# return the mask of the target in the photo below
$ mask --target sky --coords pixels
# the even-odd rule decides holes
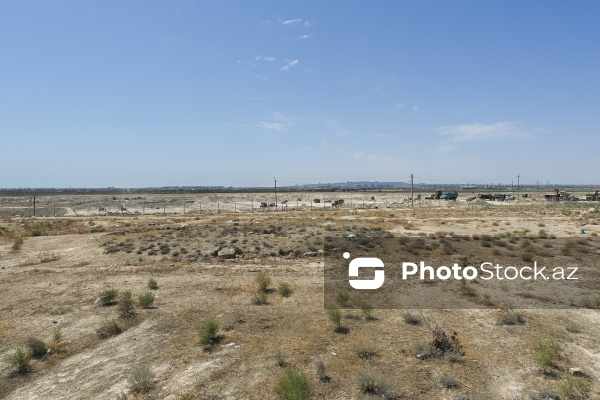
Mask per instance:
[[[600,184],[600,2],[588,0],[572,1],[299,1],[69,1],[39,1],[0,2],[0,188],[49,187],[270,186],[276,177],[278,186],[345,181],[409,181],[412,172],[416,183],[516,183],[518,174],[521,184],[551,183]]]

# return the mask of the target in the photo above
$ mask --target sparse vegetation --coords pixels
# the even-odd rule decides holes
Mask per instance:
[[[18,236],[14,238],[13,242],[12,249],[16,251],[20,249],[24,242],[24,238],[20,236]]]
[[[152,290],[156,290],[159,288],[158,285],[157,280],[154,278],[150,278],[147,283],[147,287]]]
[[[258,286],[258,290],[261,292],[266,292],[268,288],[271,283],[271,278],[265,273],[261,271],[260,273],[259,271],[255,277],[255,282],[256,282]]]
[[[138,296],[138,301],[141,307],[145,309],[151,308],[154,302],[155,298],[154,294],[151,292],[147,292]]]
[[[134,303],[131,297],[131,292],[127,291],[122,293],[120,298],[118,304],[119,317],[124,320],[131,322],[137,318],[137,313],[135,309]]]
[[[374,342],[370,341],[366,341],[355,345],[354,350],[358,357],[365,359],[369,359],[377,355],[378,351],[377,347]]]
[[[525,318],[522,312],[515,310],[509,309],[504,311],[501,315],[498,322],[502,325],[510,325],[525,324]]]
[[[129,389],[132,393],[137,394],[144,394],[150,392],[154,385],[154,374],[148,366],[143,365],[134,368],[131,372],[128,379],[129,385]]]
[[[342,328],[341,322],[342,314],[340,310],[336,308],[328,308],[327,311],[328,316],[330,320],[334,323],[334,328],[336,332],[341,332]]]
[[[23,347],[18,347],[14,352],[10,353],[6,356],[6,361],[15,367],[17,372],[20,374],[24,374],[30,371],[31,366],[30,363],[32,356],[31,352],[22,348]]]
[[[103,324],[98,328],[96,332],[98,337],[102,339],[106,339],[119,334],[123,332],[123,328],[120,325],[117,320],[113,319],[108,321]]]
[[[30,352],[32,357],[38,359],[46,356],[48,352],[48,348],[43,341],[39,339],[34,337],[29,337],[25,343]]]
[[[289,297],[292,291],[291,292],[291,288],[289,284],[285,282],[283,282],[279,284],[278,290],[279,294],[283,297]]]
[[[115,304],[115,300],[117,297],[119,293],[116,289],[108,289],[110,290],[106,290],[100,294],[99,298],[98,298],[102,305],[105,306],[109,306]]]
[[[350,298],[349,293],[347,290],[344,290],[337,293],[336,294],[336,301],[341,307],[345,307],[347,304]]]
[[[538,365],[545,369],[554,365],[556,361],[561,347],[559,342],[554,339],[545,339],[537,344],[536,348],[535,359]]]
[[[404,322],[410,325],[420,325],[422,321],[421,317],[417,312],[413,311],[407,311],[402,314],[402,317],[404,321]]]
[[[202,325],[198,332],[199,339],[201,344],[206,345],[212,345],[218,342],[218,332],[220,328],[220,323],[216,320],[211,318],[205,321]]]
[[[268,297],[267,293],[263,292],[257,292],[259,293],[254,293],[252,299],[252,303],[256,305],[264,305],[268,303]]]
[[[292,367],[285,367],[282,375],[277,382],[276,389],[277,393],[285,400],[300,400],[309,399],[312,391],[312,386],[310,381],[304,373]]]
[[[396,399],[397,397],[390,388],[387,382],[383,378],[380,374],[368,369],[363,369],[359,371],[357,379],[359,388],[365,393],[376,395],[385,399],[390,400]]]
[[[440,382],[442,386],[448,389],[452,389],[460,387],[461,385],[459,381],[451,375],[444,373],[440,376]]]
[[[584,378],[580,377],[567,376],[566,378],[558,382],[557,385],[558,390],[568,399],[587,399],[590,391],[590,384]]]

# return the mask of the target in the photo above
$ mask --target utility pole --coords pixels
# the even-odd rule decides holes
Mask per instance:
[[[519,194],[520,190],[520,174],[517,175],[518,180],[517,189],[517,195]]]
[[[277,190],[276,179],[274,176],[274,182],[275,198],[275,205],[277,211]]]
[[[411,172],[411,208],[414,208],[414,182],[413,175]]]
[[[35,218],[36,214],[36,196],[33,196],[33,215]]]

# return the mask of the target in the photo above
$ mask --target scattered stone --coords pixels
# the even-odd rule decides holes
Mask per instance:
[[[576,376],[583,376],[585,375],[582,370],[581,368],[577,368],[573,367],[574,368],[569,368],[569,374]]]
[[[237,253],[235,248],[229,247],[221,250],[217,252],[218,257],[222,259],[228,259],[235,258]]]
[[[316,257],[320,254],[319,253],[315,251],[310,251],[312,252],[305,252],[303,255],[306,257]]]

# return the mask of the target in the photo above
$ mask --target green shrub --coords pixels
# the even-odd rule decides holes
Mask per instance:
[[[32,357],[38,359],[46,356],[48,352],[48,348],[43,341],[39,339],[34,337],[29,337],[25,343],[30,352]]]
[[[92,227],[90,231],[93,233],[103,232],[105,231],[105,227],[102,225],[96,225]]]
[[[198,334],[199,338],[201,344],[206,345],[211,345],[217,342],[218,338],[217,334],[220,328],[219,322],[214,319],[207,319],[203,324],[199,330]]]
[[[381,376],[381,375],[370,370],[364,369],[359,371],[357,379],[358,383],[360,389],[365,393],[376,395],[385,399],[396,399],[396,395],[391,391],[388,385]]]
[[[366,321],[367,320],[372,320],[376,318],[372,315],[373,308],[370,304],[364,303],[363,302],[360,306],[362,312],[365,316]]]
[[[378,351],[377,347],[374,343],[370,341],[366,341],[355,345],[354,347],[355,353],[356,353],[358,357],[365,359],[369,359],[377,355]]]
[[[349,292],[346,290],[345,290],[338,292],[336,295],[336,302],[342,307],[346,306],[349,300]]]
[[[511,325],[524,324],[525,322],[525,318],[523,313],[515,310],[507,310],[506,312],[502,314],[499,321],[501,325]]]
[[[279,294],[284,297],[288,297],[291,293],[291,288],[289,284],[285,282],[283,282],[279,284],[278,290]]]
[[[129,321],[135,320],[137,316],[137,313],[135,309],[134,303],[131,297],[131,292],[127,291],[122,294],[119,300],[118,305],[119,314],[120,318]]]
[[[277,393],[285,400],[300,400],[309,399],[312,391],[312,386],[310,381],[304,373],[291,367],[286,367],[283,372],[283,374],[279,379],[276,386]]]
[[[119,293],[116,289],[108,289],[110,290],[106,290],[100,294],[99,299],[99,300],[103,306],[108,306],[116,303],[114,301],[117,297]]]
[[[268,303],[268,296],[266,292],[257,292],[259,293],[254,293],[252,299],[252,303],[256,305],[263,305]]]
[[[156,279],[152,278],[151,277],[148,281],[147,285],[149,289],[153,290],[157,290],[159,288]]]
[[[554,365],[555,362],[561,347],[559,342],[554,339],[547,339],[537,344],[536,353],[535,357],[537,362],[542,368],[546,368]]]
[[[589,394],[590,388],[590,384],[584,379],[580,377],[567,376],[566,378],[561,381],[557,383],[557,388],[566,398],[571,399],[587,399]]]
[[[42,235],[42,231],[39,229],[34,229],[32,232],[32,236],[40,236]]]
[[[154,302],[155,298],[154,293],[150,292],[146,292],[145,294],[142,294],[138,296],[138,301],[141,307],[145,309],[151,308]]]
[[[255,278],[255,280],[258,286],[258,290],[262,292],[266,292],[268,288],[268,287],[271,283],[271,278],[265,273],[261,271],[262,272],[258,272]]]
[[[328,316],[330,320],[334,323],[335,329],[337,331],[341,330],[341,322],[342,314],[340,310],[336,308],[328,308],[327,311]]]
[[[7,355],[6,358],[7,362],[16,367],[18,373],[23,374],[29,372],[30,368],[30,363],[32,355],[31,352],[20,347],[18,347],[14,352]]]
[[[23,244],[24,242],[24,238],[20,236],[14,238],[13,244],[12,248],[15,250],[19,250]]]
[[[148,393],[152,388],[154,384],[154,375],[151,370],[148,366],[140,366],[133,369],[128,379],[129,383],[129,388],[132,393],[142,393],[140,394]]]

